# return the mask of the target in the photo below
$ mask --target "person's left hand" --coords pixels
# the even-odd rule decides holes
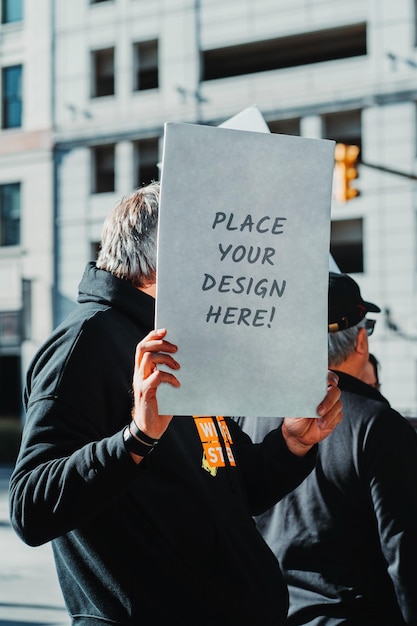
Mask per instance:
[[[318,443],[328,436],[342,419],[342,403],[340,398],[341,392],[337,385],[338,383],[338,378],[336,374],[329,370],[328,373],[328,391],[326,396],[317,409],[318,418],[285,418],[282,425],[282,433],[289,450],[298,456],[303,456],[317,443]]]

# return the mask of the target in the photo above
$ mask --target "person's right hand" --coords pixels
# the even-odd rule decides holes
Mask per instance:
[[[171,415],[158,415],[157,390],[161,383],[167,383],[179,388],[180,383],[174,374],[158,369],[157,365],[163,365],[178,371],[180,364],[170,355],[177,351],[177,346],[165,340],[166,329],[152,330],[137,346],[136,351],[133,381],[134,405],[132,412],[132,417],[139,429],[152,438],[159,439],[167,428],[172,418]]]

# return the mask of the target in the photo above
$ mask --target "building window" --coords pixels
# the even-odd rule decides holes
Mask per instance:
[[[21,340],[21,315],[20,311],[5,311],[7,312],[0,311],[0,348],[9,347],[15,347],[20,346]]]
[[[97,260],[101,247],[101,241],[93,241],[91,242],[90,243],[90,256],[91,260]]]
[[[335,140],[338,143],[357,145],[361,149],[362,141],[362,133],[361,110],[352,110],[350,111],[345,111],[323,115],[322,119],[323,125],[323,138]]]
[[[417,151],[417,102],[415,102],[414,105],[414,142],[415,148],[416,150]],[[416,28],[417,30],[417,26],[416,24]],[[417,156],[417,152],[416,153],[416,157]]]
[[[1,7],[1,20],[3,24],[15,22],[23,20],[23,0],[2,0]]]
[[[267,124],[269,128],[271,133],[300,136],[300,121],[299,117],[294,119],[287,119],[272,121]]]
[[[102,193],[115,191],[115,144],[109,145],[97,146],[92,149],[93,171],[93,193]]]
[[[417,46],[417,0],[414,0],[414,45]]]
[[[32,280],[22,278],[22,298],[21,321],[21,330],[22,340],[30,340],[32,337]]]
[[[414,216],[414,237],[417,242],[417,211],[415,211]],[[415,266],[415,270],[417,273],[417,250],[416,248],[414,252],[415,258],[414,262]]]
[[[291,36],[202,51],[203,80],[209,80],[306,65],[316,63],[365,55],[367,54],[366,23],[361,23],[348,26],[299,34]]]
[[[143,185],[159,179],[158,159],[159,151],[159,140],[155,138],[142,140],[135,143],[134,157],[135,167],[135,184],[138,188]]]
[[[19,356],[13,355],[6,355],[0,354],[0,418],[20,418],[22,412],[21,405],[21,360]]]
[[[331,235],[330,252],[340,270],[344,273],[360,273],[364,271],[363,252],[363,221],[360,217],[356,219],[338,220],[331,223]]]
[[[100,97],[114,95],[115,91],[114,53],[114,48],[109,48],[92,52],[92,97]]]
[[[144,42],[134,44],[134,90],[144,90],[155,89],[159,87],[158,64],[158,43],[156,39],[152,41]]]
[[[357,161],[351,163],[351,172],[356,174],[355,178],[347,179],[345,173],[344,166],[339,163],[335,162],[335,176],[333,182],[333,195],[337,202],[344,203],[356,197],[360,193],[355,179],[359,177],[361,169],[360,162],[360,157],[362,146],[362,124],[361,122],[362,114],[361,110],[352,110],[322,115],[322,137],[328,139],[335,140],[337,144],[353,145],[358,147],[359,151]],[[337,151],[337,147],[335,154],[338,161],[341,157]]]
[[[7,129],[21,127],[22,119],[22,65],[4,67],[2,70],[2,128]]]
[[[6,184],[0,186],[0,246],[11,246],[20,244],[20,226],[21,204],[21,196],[20,183]]]

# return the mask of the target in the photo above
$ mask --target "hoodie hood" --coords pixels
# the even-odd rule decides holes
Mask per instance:
[[[89,262],[86,267],[85,271],[79,286],[79,291],[77,301],[81,303],[95,302],[100,304],[114,307],[122,311],[137,322],[147,327],[154,328],[155,306],[155,301],[153,297],[135,288],[130,282],[121,279],[104,270],[98,269],[94,262]]]

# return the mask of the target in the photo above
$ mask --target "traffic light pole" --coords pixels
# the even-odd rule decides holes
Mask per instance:
[[[337,143],[335,147],[335,156],[334,179],[333,187],[336,200],[342,203],[345,203],[361,194],[353,185],[354,181],[358,178],[358,167],[361,166],[408,179],[409,180],[417,180],[417,174],[409,173],[385,166],[363,161],[360,157],[360,147],[356,145],[352,144]]]
[[[395,169],[386,167],[381,165],[373,164],[362,160],[358,160],[358,165],[364,166],[369,168],[388,173],[406,178],[412,180],[417,180],[417,175],[400,171]]]

